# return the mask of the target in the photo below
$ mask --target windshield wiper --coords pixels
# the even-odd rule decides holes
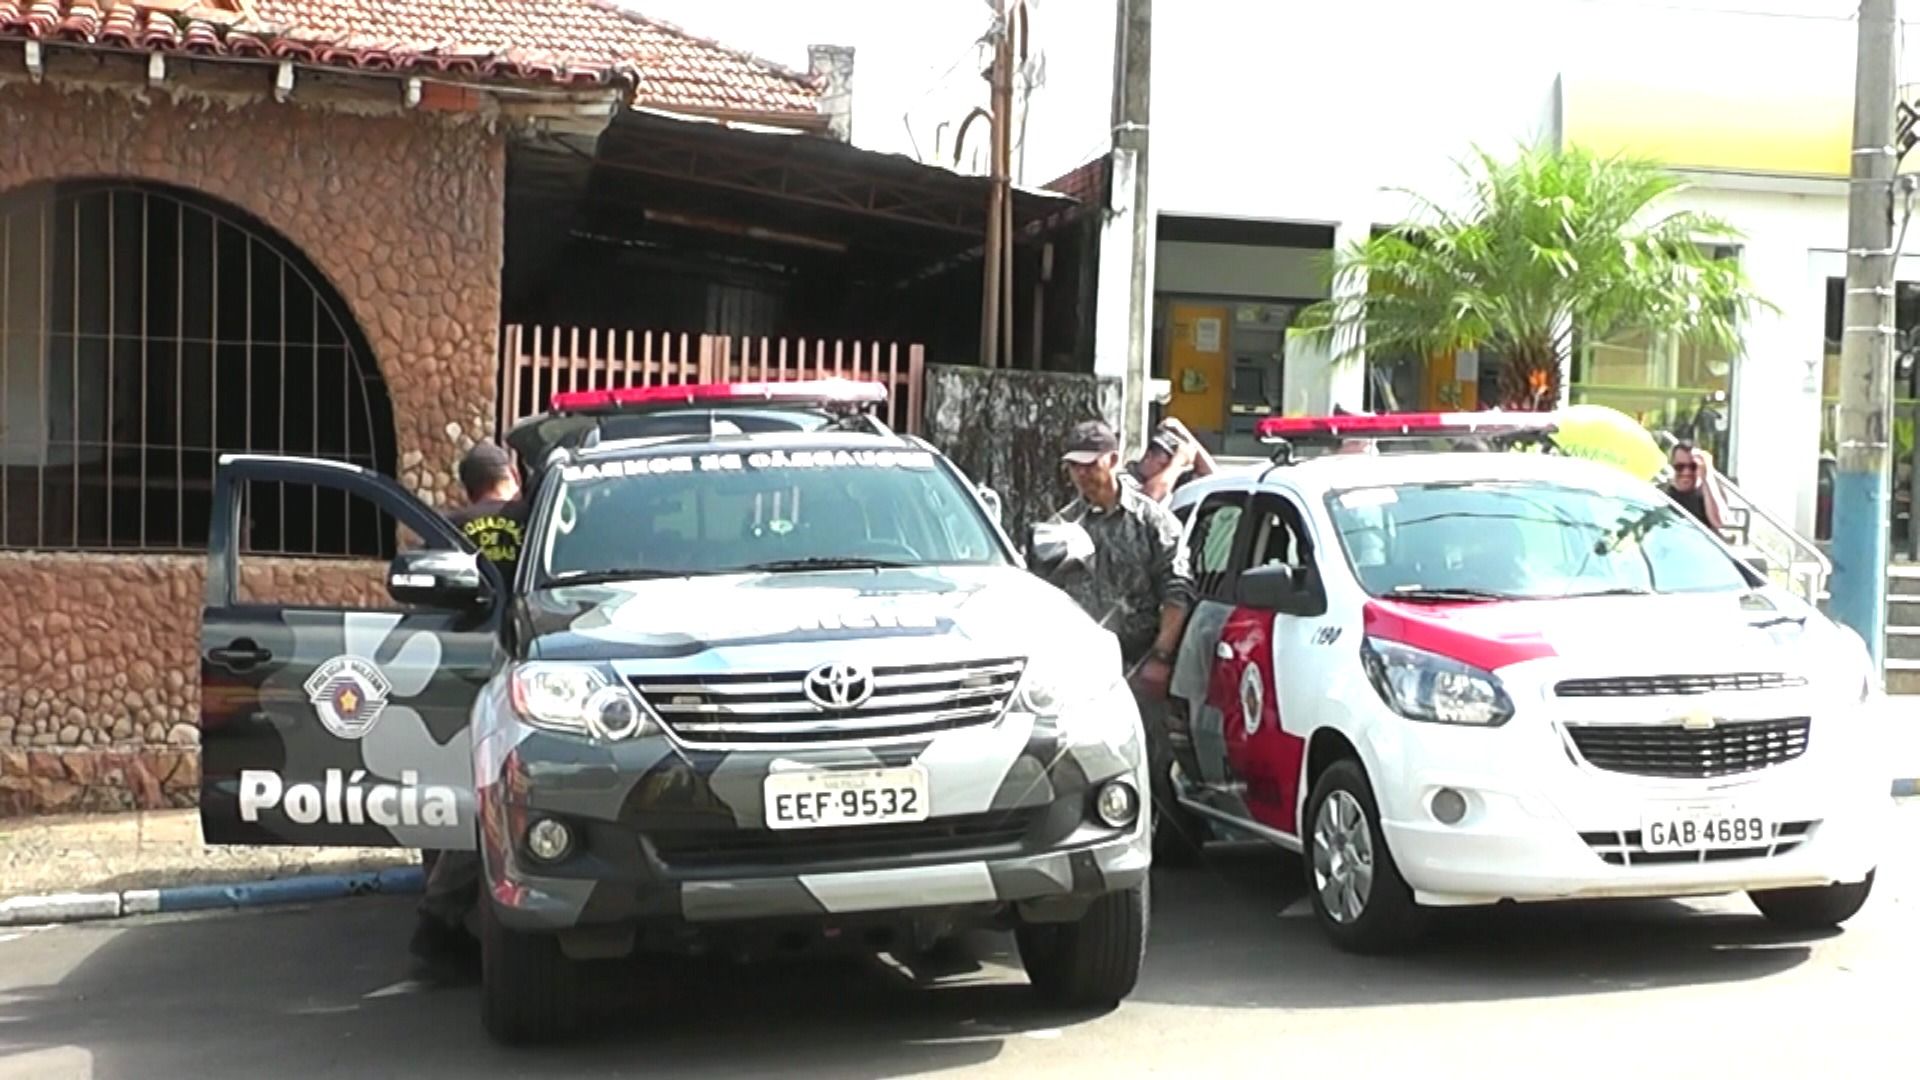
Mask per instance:
[[[915,564],[873,558],[816,556],[769,561],[749,564],[738,568],[739,572],[770,572],[854,569],[888,569],[909,567]]]
[[[1515,594],[1472,588],[1431,588],[1415,584],[1398,586],[1390,590],[1388,595],[1396,599],[1445,602],[1450,601],[1503,601],[1523,598]]]
[[[620,569],[610,568],[597,570],[567,572],[549,577],[540,585],[541,589],[695,576],[705,572],[698,571],[628,568]]]
[[[1639,596],[1654,595],[1653,590],[1647,588],[1630,586],[1621,586],[1586,592],[1570,593],[1565,595],[1563,599],[1573,599],[1620,596]]]

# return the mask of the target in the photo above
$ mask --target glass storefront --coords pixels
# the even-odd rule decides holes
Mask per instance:
[[[1915,552],[1913,527],[1915,431],[1916,414],[1920,412],[1920,364],[1916,364],[1916,353],[1920,353],[1920,282],[1897,282],[1894,400],[1890,542],[1896,553],[1904,556]],[[1821,428],[1816,539],[1831,539],[1832,487],[1837,464],[1838,431],[1845,288],[1844,277],[1828,277],[1826,286]]]
[[[1670,433],[1675,439],[1689,440],[1711,451],[1720,470],[1732,469],[1731,422],[1735,353],[1708,344],[1690,344],[1637,332],[1582,346],[1574,357],[1569,402],[1605,405],[1633,417],[1650,431]]]

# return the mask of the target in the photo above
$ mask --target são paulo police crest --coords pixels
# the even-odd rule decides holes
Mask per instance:
[[[345,739],[359,739],[367,733],[385,707],[391,686],[379,668],[369,661],[357,656],[343,655],[334,658],[321,665],[305,683],[305,689],[324,727],[335,736]]]

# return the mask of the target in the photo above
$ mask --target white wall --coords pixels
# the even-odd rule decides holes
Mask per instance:
[[[1247,3],[1240,0],[1186,0],[1155,6],[1151,190],[1159,211],[1328,223],[1397,219],[1405,200],[1380,189],[1398,185],[1432,192],[1456,185],[1453,161],[1469,153],[1475,140],[1498,150],[1541,132],[1551,116],[1555,50],[1538,2],[1481,0],[1468,4],[1383,0],[1363,4]]]

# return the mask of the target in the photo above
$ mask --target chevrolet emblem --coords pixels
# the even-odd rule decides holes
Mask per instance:
[[[1695,712],[1681,718],[1681,726],[1687,731],[1705,731],[1714,729],[1716,725],[1715,717],[1703,712]]]

